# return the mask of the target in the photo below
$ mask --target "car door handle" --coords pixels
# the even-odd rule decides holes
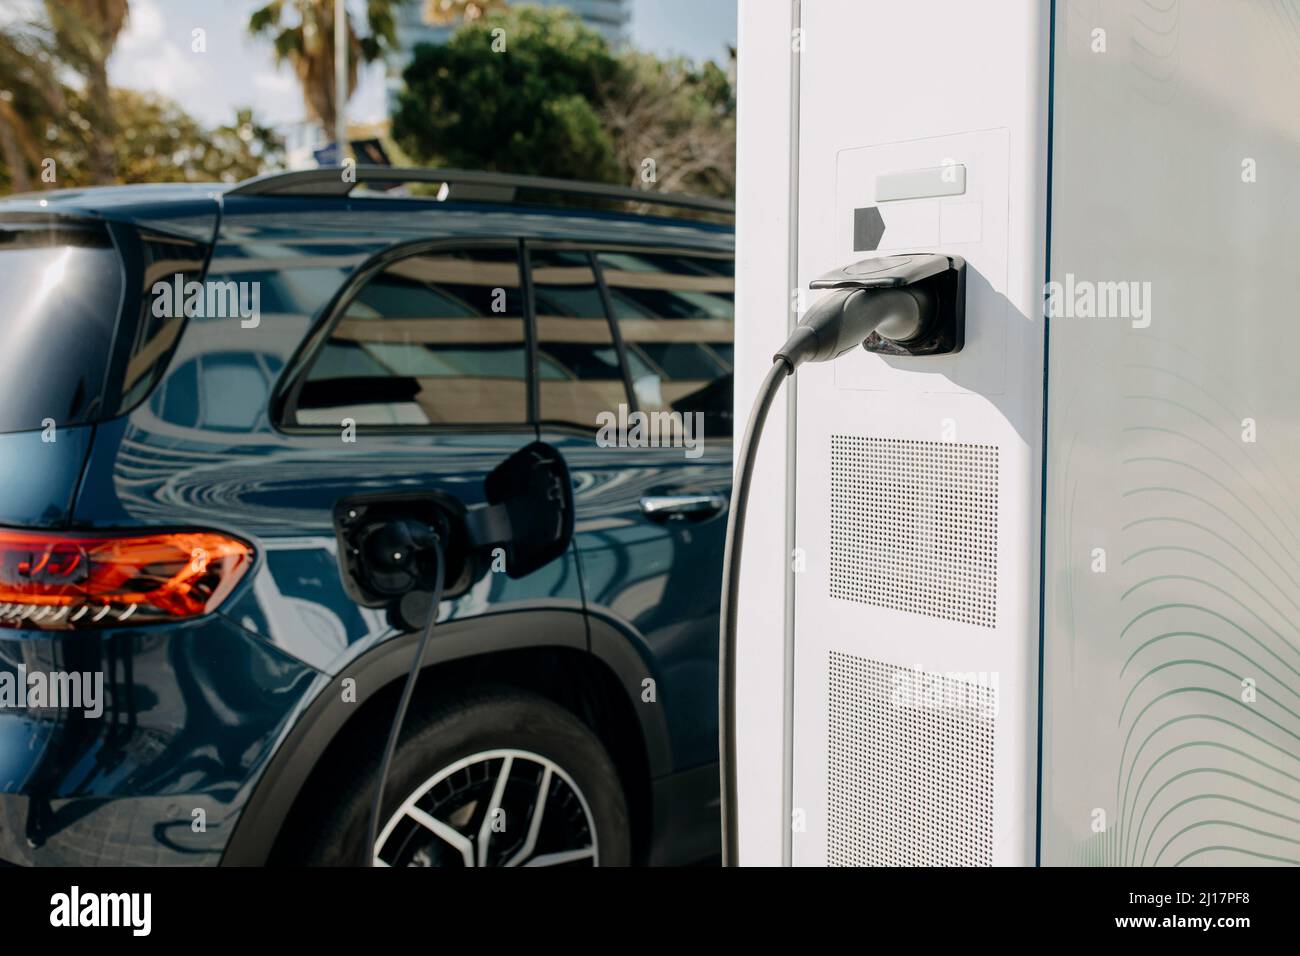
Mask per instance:
[[[685,495],[649,495],[640,497],[640,507],[644,514],[651,519],[662,520],[678,516],[702,517],[722,511],[727,505],[726,497],[718,494],[687,494]]]

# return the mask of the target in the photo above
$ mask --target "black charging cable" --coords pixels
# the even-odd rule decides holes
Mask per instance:
[[[719,648],[720,755],[721,783],[720,808],[723,830],[722,861],[724,866],[736,865],[738,854],[736,825],[737,783],[735,771],[736,761],[735,702],[736,669],[734,663],[736,624],[741,565],[738,556],[743,546],[744,525],[758,444],[771,406],[785,378],[794,373],[794,366],[778,357],[760,385],[737,457],[738,463],[726,533],[720,615],[722,631]]]
[[[819,299],[792,333],[760,385],[736,459],[737,468],[726,534],[720,616],[719,666],[719,750],[721,783],[722,865],[738,865],[737,795],[736,676],[735,658],[739,591],[745,518],[760,438],[771,406],[783,382],[803,363],[829,361],[862,344],[873,331],[890,341],[905,344],[923,334],[935,315],[936,303],[927,291],[914,287],[882,289],[838,289]]]
[[[395,715],[392,722],[378,775],[363,852],[367,855],[364,866],[373,866],[378,850],[378,833],[385,786],[402,727],[423,663],[429,642],[435,628],[444,589],[445,565],[443,544],[440,537],[434,532],[431,544],[435,562],[432,598],[425,625],[414,656]]]

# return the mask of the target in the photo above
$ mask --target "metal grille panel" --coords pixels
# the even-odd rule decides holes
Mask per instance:
[[[996,627],[998,508],[998,450],[995,446],[834,435],[831,439],[831,504],[830,593],[832,597],[986,627]]]
[[[996,689],[988,684],[923,672],[832,651],[829,658],[828,719],[827,863],[834,866],[992,866],[994,774],[993,748],[997,703]]]

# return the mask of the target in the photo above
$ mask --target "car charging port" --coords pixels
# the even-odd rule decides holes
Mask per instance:
[[[452,598],[462,594],[476,577],[465,524],[465,509],[456,499],[435,493],[418,493],[352,497],[339,502],[334,511],[342,580],[350,597],[364,607],[389,607],[393,625],[406,631],[420,625],[425,596],[432,592],[435,570],[433,556],[435,539],[441,542],[445,563],[445,597]]]

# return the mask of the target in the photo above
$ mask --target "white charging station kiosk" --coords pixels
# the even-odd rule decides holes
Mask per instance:
[[[742,562],[737,659],[739,863],[746,865],[1150,865],[1300,863],[1300,373],[1300,229],[1300,8],[1292,3],[1180,3],[1175,0],[741,0],[736,407],[741,416],[821,275],[873,256],[942,252],[967,262],[965,344],[955,355],[898,356],[857,349],[832,362],[803,367],[772,410],[758,460]]]

